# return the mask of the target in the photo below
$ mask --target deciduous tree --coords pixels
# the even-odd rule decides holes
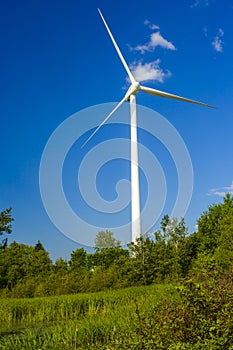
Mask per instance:
[[[95,248],[96,250],[100,250],[104,248],[111,248],[120,247],[121,242],[115,238],[113,232],[112,232],[108,230],[104,231],[99,231],[95,239]]]
[[[14,219],[12,217],[12,208],[9,208],[1,212],[0,213],[0,236],[2,236],[4,234],[10,234],[12,231],[12,224],[11,224]],[[7,243],[7,238],[4,238],[0,244],[0,248],[2,248],[6,247]]]

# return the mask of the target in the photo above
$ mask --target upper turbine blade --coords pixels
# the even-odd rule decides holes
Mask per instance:
[[[135,81],[135,79],[132,74],[121,52],[110,30],[99,8],[98,9],[99,13],[109,34],[110,37],[119,56],[121,60],[121,61],[125,68],[131,82],[132,83],[136,82]]]
[[[125,100],[125,96],[117,105],[108,115],[94,131],[84,143],[82,146],[83,148],[91,139],[98,131],[107,121],[115,112],[123,103]]]
[[[210,105],[197,101],[185,98],[180,96],[165,92],[151,88],[150,88],[143,86],[140,85],[140,89],[145,92],[152,95],[167,98],[183,101],[200,105],[205,106],[211,108],[217,108],[215,107]]]

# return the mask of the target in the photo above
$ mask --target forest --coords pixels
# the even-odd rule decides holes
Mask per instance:
[[[151,236],[145,235],[125,248],[114,237],[113,231],[100,231],[96,236],[94,253],[87,253],[82,247],[71,252],[69,260],[59,258],[53,263],[40,241],[31,246],[14,242],[8,246],[6,236],[11,233],[13,221],[11,207],[0,213],[0,233],[2,240],[0,251],[0,312],[1,316],[0,349],[162,349],[233,349],[233,244],[233,196],[227,193],[221,203],[210,205],[197,221],[198,232],[189,233],[183,218],[179,220],[165,215],[160,223],[160,229]]]
[[[72,252],[68,261],[60,258],[53,263],[40,241],[33,246],[13,242],[8,247],[6,237],[3,241],[0,250],[0,297],[27,297],[46,296],[77,293],[82,292],[93,292],[108,289],[114,289],[134,286],[147,285],[154,283],[168,283],[187,278],[194,272],[199,271],[203,268],[215,268],[222,272],[231,270],[233,259],[233,196],[227,194],[221,203],[212,205],[197,219],[198,231],[189,235],[184,219],[170,219],[168,215],[164,216],[160,224],[161,228],[150,237],[145,235],[137,240],[136,244],[130,243],[126,249],[120,246],[120,242],[115,239],[113,233],[107,230],[98,233],[96,237],[95,253],[88,254],[82,247]],[[2,237],[6,233],[11,233],[12,217],[10,208],[0,215],[0,230]]]

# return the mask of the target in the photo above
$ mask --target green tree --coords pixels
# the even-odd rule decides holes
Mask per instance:
[[[196,231],[185,238],[185,240],[181,243],[179,251],[179,262],[181,269],[181,276],[184,277],[188,276],[189,273],[192,268],[193,265],[198,256],[199,250],[200,252],[200,247],[201,243],[200,236]]]
[[[82,248],[79,248],[77,249],[71,253],[71,258],[69,262],[69,264],[72,270],[82,269],[86,269],[87,267],[87,255],[86,251]]]
[[[142,236],[137,239],[135,243],[133,242],[128,245],[131,254],[130,265],[128,272],[129,279],[132,283],[137,284],[141,284],[145,285],[150,284],[154,281],[155,264],[154,257],[155,242],[146,236]]]
[[[0,213],[0,236],[1,236],[6,233],[6,234],[10,234],[12,231],[12,224],[11,224],[14,219],[12,217],[12,208],[9,208],[1,212]],[[4,238],[0,244],[0,248],[5,248],[7,245],[7,238]]]
[[[41,251],[39,250],[44,251],[45,251],[45,250],[41,242],[40,241],[39,239],[38,241],[35,246],[35,248],[34,246],[35,251]]]
[[[31,246],[32,250],[30,257],[29,256],[30,265],[28,269],[28,275],[33,276],[39,276],[37,275],[44,276],[49,275],[49,274],[53,269],[53,265],[51,260],[49,256],[49,252],[46,251],[40,241],[38,241],[36,245],[32,248]]]
[[[159,265],[157,268],[157,275],[164,280],[166,279],[171,280],[179,278],[182,274],[182,266],[183,262],[181,258],[188,231],[183,217],[179,220],[176,218],[170,218],[166,214],[161,221],[161,230],[156,232],[155,235],[156,242],[157,242],[155,251],[156,255],[155,261],[158,262],[159,260]]]
[[[2,287],[8,287],[10,290],[15,287],[17,283],[22,282],[30,278],[35,278],[44,276],[48,276],[52,269],[52,263],[49,257],[49,253],[44,250],[36,250],[35,247],[30,246],[13,242],[5,249],[0,251],[0,260],[2,264],[1,269]]]
[[[233,198],[230,194],[226,194],[223,200],[223,203],[215,204],[209,206],[207,211],[202,214],[198,221],[198,231],[201,236],[202,244],[202,250],[207,251],[210,253],[214,253],[214,251],[219,244],[219,240],[226,227],[226,222],[231,219],[231,215],[230,211],[232,210],[233,206]]]
[[[178,247],[179,243],[183,241],[187,234],[187,228],[183,217],[180,221],[176,218],[171,218],[170,219],[168,215],[165,215],[162,220],[161,222],[161,226],[163,238],[166,242],[170,242],[172,244],[176,247]]]
[[[115,264],[123,257],[127,257],[129,254],[128,250],[119,247],[115,247],[113,248],[102,248],[101,250],[97,250],[93,255],[92,253],[94,266],[100,266],[104,268],[105,270],[109,268],[110,268],[111,265]]]
[[[23,280],[27,275],[29,271],[30,267],[30,259],[32,252],[33,248],[23,244],[19,244],[15,242],[13,242],[7,247],[5,255],[5,262],[7,287],[11,290],[17,283],[18,282]]]
[[[218,245],[214,253],[214,257],[216,260],[218,266],[223,270],[232,270],[233,264],[233,197],[228,196],[225,197],[224,202],[223,209],[222,218],[220,222],[220,228],[221,234],[218,240]]]
[[[120,247],[121,243],[120,241],[115,238],[113,232],[107,230],[105,231],[99,231],[95,239],[95,248],[96,250],[100,250],[104,248],[111,248]]]
[[[215,204],[209,206],[207,211],[202,214],[198,221],[198,232],[200,244],[197,260],[195,263],[195,268],[202,266],[206,266],[207,269],[217,267],[223,270],[228,270],[232,268],[233,262],[233,251],[232,247],[233,241],[233,195],[227,194],[223,199],[223,203]]]
[[[68,269],[68,264],[66,260],[65,260],[61,257],[59,258],[55,261],[54,269],[56,273],[61,274],[63,275],[67,273]]]
[[[6,249],[0,249],[0,289],[6,288],[7,284],[7,271],[8,267],[7,254],[7,246]]]

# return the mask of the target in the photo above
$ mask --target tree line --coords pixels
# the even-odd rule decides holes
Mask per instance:
[[[111,288],[119,288],[157,283],[167,283],[186,279],[193,273],[197,274],[204,269],[210,270],[217,269],[221,272],[226,272],[232,269],[233,259],[233,196],[227,194],[224,198],[222,203],[210,205],[197,221],[198,228],[197,232],[189,234],[184,219],[170,218],[167,214],[163,217],[159,229],[151,236],[145,235],[137,239],[137,242],[128,244],[127,248],[122,248],[119,241],[115,239],[113,233],[107,230],[99,232],[96,237],[94,253],[88,253],[82,248],[77,249],[72,252],[68,260],[60,258],[53,262],[39,240],[34,246],[13,242],[8,247],[6,238],[2,241],[0,251],[0,297],[28,297],[70,294],[84,292],[93,292]],[[12,216],[10,208],[0,214],[0,235],[11,233]]]

